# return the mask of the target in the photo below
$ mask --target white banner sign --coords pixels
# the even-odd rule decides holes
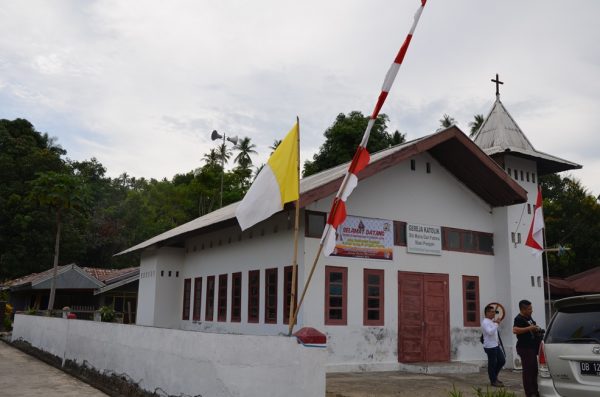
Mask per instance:
[[[393,248],[394,244],[393,229],[393,222],[389,220],[361,217],[347,216],[343,224],[338,227],[338,233],[336,233],[336,245],[332,254],[334,256],[389,260],[393,260]]]
[[[417,224],[407,223],[406,237],[407,245],[407,252],[412,253],[434,255],[441,255],[441,226],[434,226]]]

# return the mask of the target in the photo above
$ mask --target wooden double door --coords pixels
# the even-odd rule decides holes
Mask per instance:
[[[399,362],[409,363],[414,362],[444,362],[450,360],[449,321],[449,297],[448,274],[439,274],[404,272],[398,272],[398,292],[399,296],[398,313],[399,329],[398,342],[398,356]]]

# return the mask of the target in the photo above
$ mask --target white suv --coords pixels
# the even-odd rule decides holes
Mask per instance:
[[[540,346],[538,359],[539,367],[538,383],[540,395],[544,397],[557,397],[564,396],[585,397],[600,396],[600,294],[567,298],[556,301],[554,306],[555,312],[549,325],[543,341]]]

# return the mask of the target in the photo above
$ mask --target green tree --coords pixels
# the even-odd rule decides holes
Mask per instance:
[[[308,176],[351,160],[361,140],[370,117],[364,115],[358,111],[352,111],[347,115],[340,113],[336,118],[332,126],[327,129],[324,134],[325,141],[321,146],[319,150],[313,157],[313,161],[307,160],[304,164],[303,176]],[[387,127],[388,117],[384,114],[380,114],[374,123],[367,146],[368,152],[373,153],[392,146],[393,139],[387,131]]]
[[[240,139],[236,145],[234,146],[234,150],[238,151],[238,153],[234,160],[239,166],[245,169],[250,167],[252,165],[252,161],[250,155],[257,154],[256,149],[255,151],[256,145],[252,143],[250,137],[245,137]]]
[[[483,123],[484,121],[484,116],[481,114],[477,114],[475,115],[474,116],[474,121],[470,122],[469,121],[470,133],[470,137],[473,137],[477,132]]]
[[[271,154],[270,152],[271,156],[280,144],[281,144],[282,140],[275,139],[272,145],[268,147],[271,149]]]
[[[443,118],[439,120],[440,124],[440,128],[437,130],[439,131],[443,129],[451,127],[453,125],[457,124],[457,123],[454,118],[448,115],[449,114],[445,114],[441,117]]]
[[[588,193],[578,180],[570,176],[563,176],[552,174],[540,178],[544,200],[543,209],[546,232],[546,246],[550,248],[559,245],[571,248],[562,255],[548,254],[550,276],[566,276],[584,271],[598,265],[597,254],[600,250],[600,205],[596,197]]]
[[[23,119],[10,120],[0,119],[0,279],[10,278],[42,270],[39,264],[48,263],[52,257],[48,236],[45,232],[53,223],[52,217],[45,211],[34,205],[27,199],[30,187],[28,182],[36,178],[36,172],[53,171],[62,171],[66,165],[60,157],[66,153],[48,134],[37,132],[32,124]],[[30,247],[37,247],[33,251]]]
[[[30,182],[31,186],[30,197],[41,205],[50,207],[55,215],[56,225],[56,229],[54,249],[53,272],[53,276],[51,282],[50,296],[48,304],[48,310],[53,310],[56,286],[56,279],[59,260],[59,251],[62,223],[63,225],[63,214],[71,209],[86,209],[89,194],[85,185],[80,177],[69,172],[61,173],[50,171],[39,173],[37,178]]]

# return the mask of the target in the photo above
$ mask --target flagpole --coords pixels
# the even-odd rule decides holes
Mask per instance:
[[[292,274],[291,287],[289,311],[289,325],[288,336],[291,336],[296,321],[295,302],[296,298],[297,270],[297,256],[298,250],[299,228],[300,197],[300,129],[299,118],[297,115],[297,124],[298,128],[297,141],[297,156],[298,160],[297,164],[298,186],[298,198],[295,203],[295,214],[294,237],[294,250],[292,262]]]
[[[295,321],[297,317],[299,309],[302,304],[317,263],[325,243],[328,239],[331,232],[336,233],[336,226],[332,226],[334,222],[338,222],[337,213],[340,207],[344,213],[343,218],[345,218],[345,201],[355,186],[358,178],[357,174],[369,163],[369,154],[366,149],[371,130],[387,97],[402,63],[427,0],[420,0],[421,4],[414,16],[412,25],[406,37],[384,79],[383,85],[381,91],[369,120],[361,141],[341,184],[337,194],[334,199],[332,205],[321,241],[310,272],[305,284],[302,294],[295,311],[293,320]],[[349,185],[350,173],[353,173],[356,180],[353,184]],[[350,191],[346,192],[347,186],[351,187]],[[291,320],[289,324],[294,324]]]
[[[309,285],[313,275],[319,258],[323,248],[323,243],[320,243],[318,251],[314,259],[310,272],[306,281],[299,301],[293,316],[293,321],[290,321],[290,325],[291,324],[295,323],[300,308],[302,304]]]
[[[546,277],[548,300],[548,314],[546,326],[547,326],[551,318],[552,312],[552,305],[551,298],[549,274],[548,252],[545,247],[546,247],[546,237],[545,226],[543,229],[544,249],[544,251],[546,263],[545,262],[546,272]]]

